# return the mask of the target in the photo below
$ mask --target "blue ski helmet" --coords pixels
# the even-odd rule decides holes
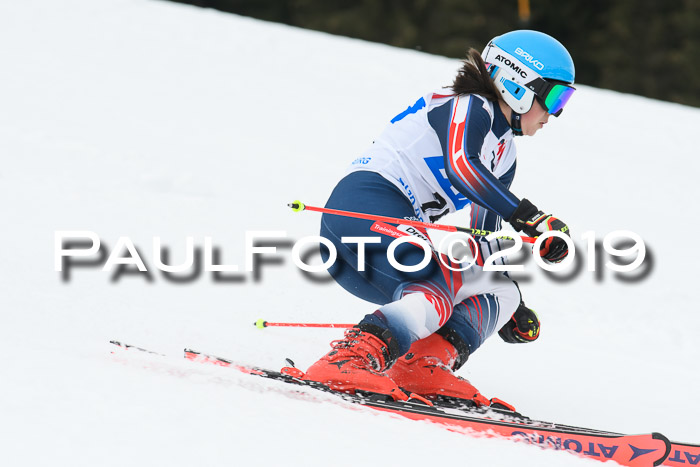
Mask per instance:
[[[516,114],[529,112],[536,96],[547,112],[558,117],[574,91],[575,68],[572,58],[564,46],[554,38],[544,33],[530,30],[517,30],[498,36],[491,40],[482,53],[483,58],[498,90],[506,103]]]

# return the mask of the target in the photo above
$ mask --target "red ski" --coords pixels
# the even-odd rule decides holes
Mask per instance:
[[[288,383],[290,392],[296,393],[306,388],[332,395],[355,404],[414,420],[430,421],[442,425],[450,431],[504,439],[535,445],[543,448],[566,451],[592,459],[603,461],[613,460],[621,465],[634,467],[666,465],[687,467],[700,464],[700,446],[684,443],[672,443],[660,433],[630,435],[535,420],[514,412],[500,409],[468,407],[469,401],[458,406],[448,401],[431,401],[418,397],[405,401],[395,401],[387,395],[358,391],[354,395],[334,391],[322,384],[298,379],[304,373],[294,368],[286,368],[281,372],[273,371],[186,349],[183,354],[187,360],[231,368],[246,374]],[[124,349],[132,349],[163,356],[148,350],[115,341],[110,342]]]
[[[700,465],[700,445],[684,443],[672,442],[670,454],[664,462],[663,465],[668,466],[680,466],[684,467]]]
[[[667,458],[671,449],[671,442],[660,433],[636,435],[627,435],[533,420],[527,417],[507,411],[494,409],[483,410],[474,408],[457,410],[427,401],[421,398],[407,401],[394,401],[391,397],[380,394],[368,393],[346,394],[333,391],[322,384],[298,379],[293,374],[274,371],[238,363],[222,358],[185,349],[185,358],[194,361],[232,368],[245,373],[336,394],[348,401],[378,410],[415,420],[429,421],[443,425],[451,431],[473,433],[488,437],[503,438],[551,449],[568,451],[583,456],[602,461],[612,460],[621,465],[633,467],[658,466]]]

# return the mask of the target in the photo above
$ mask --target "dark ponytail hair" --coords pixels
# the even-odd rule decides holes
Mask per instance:
[[[500,94],[491,78],[480,53],[475,48],[470,48],[467,53],[467,56],[451,87],[454,92],[458,94],[477,94],[491,101],[495,102],[499,100]]]

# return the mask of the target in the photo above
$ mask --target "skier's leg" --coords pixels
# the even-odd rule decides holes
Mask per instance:
[[[520,292],[516,284],[498,273],[486,272],[479,268],[463,273],[463,284],[456,294],[456,303],[452,316],[440,332],[463,348],[461,352],[464,356],[461,360],[461,364],[481,346],[483,342],[501,328],[511,317],[518,307],[521,300]]]
[[[455,306],[452,316],[441,332],[445,335],[454,335],[453,339],[463,347],[464,358],[460,360],[463,365],[468,356],[473,354],[497,329],[498,318],[501,313],[511,316],[515,309],[502,310],[500,299],[494,294],[488,293],[469,297]]]
[[[339,284],[358,297],[382,305],[376,312],[368,315],[354,328],[346,332],[345,339],[333,343],[333,350],[308,369],[306,377],[346,391],[353,385],[357,388],[395,394],[396,385],[382,373],[416,340],[428,336],[446,322],[451,313],[452,297],[447,287],[438,262],[434,259],[423,269],[413,272],[402,272],[392,266],[387,256],[387,250],[394,237],[373,230],[374,221],[329,215],[323,215],[321,234],[333,242],[338,252],[338,261],[329,271]],[[357,171],[341,181],[326,205],[331,208],[403,218],[414,216],[414,209],[400,190],[377,174]],[[395,257],[403,265],[414,265],[421,262],[426,254],[423,248],[410,243],[403,243],[396,248]],[[369,237],[379,238],[380,243],[365,244],[365,271],[357,271],[358,245],[340,241],[344,237]],[[405,234],[393,226],[388,230],[398,237]],[[327,259],[327,251],[322,251],[322,256]]]
[[[405,236],[410,234],[400,230],[401,226],[390,225],[370,220],[330,214],[322,214],[320,234],[332,242],[338,254],[336,262],[329,268],[329,272],[339,285],[357,297],[382,306],[396,299],[396,292],[403,284],[425,280],[429,280],[436,275],[441,276],[439,264],[433,262],[419,271],[405,272],[395,269],[388,260],[387,251],[390,244],[399,236]],[[387,216],[401,219],[415,217],[415,211],[411,203],[399,189],[380,175],[372,172],[355,172],[348,175],[339,182],[326,204],[327,208],[353,212]],[[396,249],[394,255],[397,261],[405,265],[413,265],[421,262],[425,254],[422,248],[412,244],[401,244]],[[364,254],[364,270],[360,271],[358,267],[359,247],[356,243],[342,241],[343,237],[370,237],[380,240],[380,243],[368,243],[363,246]],[[328,250],[322,244],[321,249],[322,260],[326,261],[329,256]],[[395,237],[386,233],[394,231]]]
[[[430,335],[436,331],[448,321],[452,312],[452,295],[445,284],[444,280],[424,280],[403,284],[398,287],[395,294],[395,300],[380,307],[373,313],[366,315],[360,324],[369,323],[390,330],[398,343],[400,355],[406,354],[413,343]]]
[[[427,266],[418,271],[408,272],[398,270],[391,263],[387,255],[388,248],[396,238],[385,233],[386,229],[377,230],[374,221],[325,214],[322,219],[321,235],[334,242],[339,258],[329,271],[337,282],[347,290],[358,297],[382,306],[374,313],[367,315],[360,324],[370,324],[390,331],[398,343],[400,355],[406,352],[413,342],[434,332],[447,322],[452,310],[453,297],[447,284],[438,260],[432,258]],[[355,172],[343,179],[336,188],[327,203],[328,207],[349,211],[363,212],[400,218],[413,217],[415,213],[412,205],[399,189],[379,175],[371,172]],[[398,262],[405,265],[414,265],[423,261],[427,253],[420,247],[411,243],[402,243],[395,250],[394,255]],[[365,244],[365,258],[364,271],[358,271],[358,244],[341,242],[342,237],[368,237],[378,238],[381,242]],[[406,235],[399,225],[388,230],[398,236]],[[325,261],[328,253],[322,249],[322,255]]]
[[[469,355],[475,351],[500,325],[503,315],[507,321],[517,307],[520,297],[517,287],[511,282],[490,280],[478,271],[466,274],[474,282],[461,289],[459,295],[476,291],[491,290],[492,292],[469,296],[456,305],[449,320],[435,334],[414,343],[407,354],[401,357],[387,373],[399,386],[408,391],[427,396],[447,396],[473,400],[479,405],[492,405],[497,404],[513,410],[512,406],[496,399],[489,400],[484,397],[466,380],[457,376],[453,373],[465,363]]]

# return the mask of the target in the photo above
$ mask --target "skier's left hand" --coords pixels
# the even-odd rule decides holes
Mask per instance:
[[[506,343],[525,343],[534,341],[539,337],[540,329],[540,322],[536,313],[521,302],[518,308],[511,318],[499,331],[499,335]]]

